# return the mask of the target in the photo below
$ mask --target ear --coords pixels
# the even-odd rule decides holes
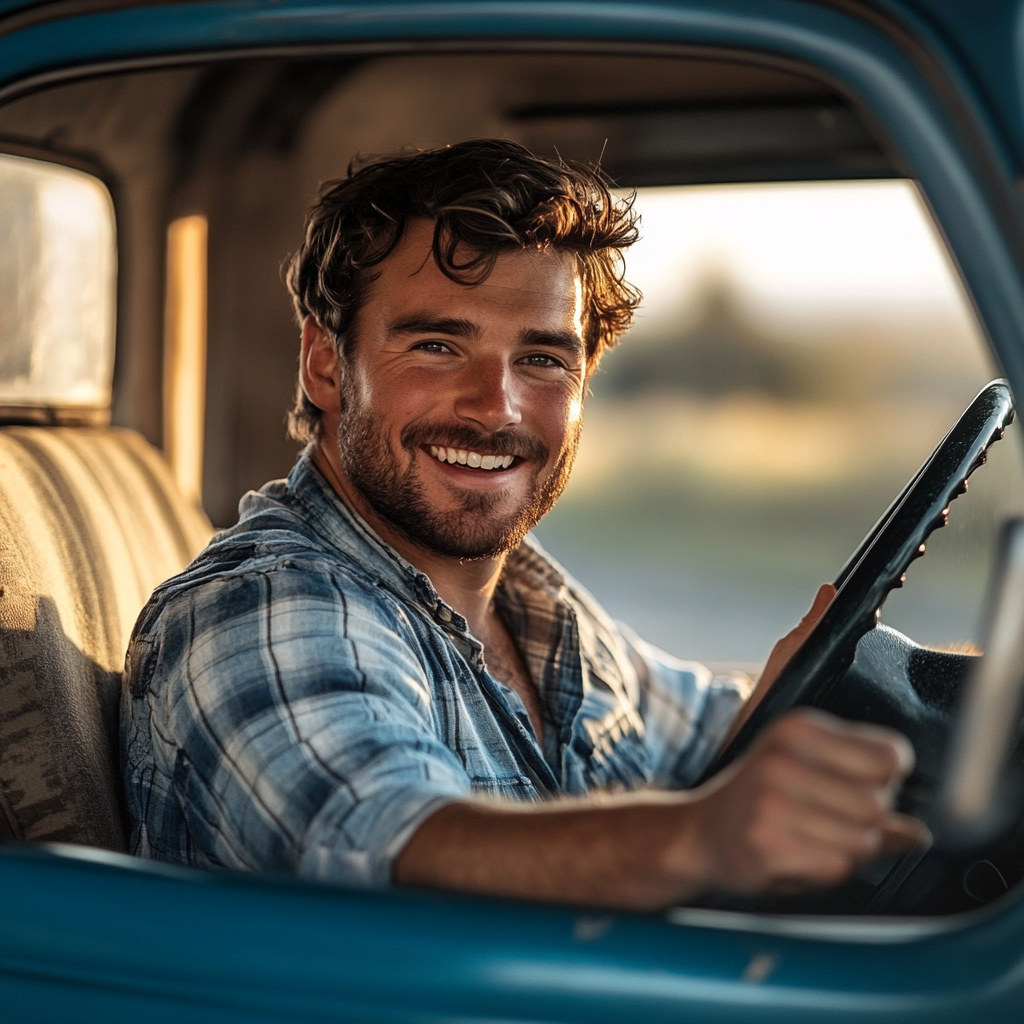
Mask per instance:
[[[300,364],[300,378],[303,389],[311,402],[325,413],[338,413],[340,409],[340,389],[342,368],[336,345],[330,333],[312,316],[307,316],[303,322],[302,329]]]

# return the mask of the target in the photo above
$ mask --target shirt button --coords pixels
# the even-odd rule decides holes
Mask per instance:
[[[452,618],[452,613],[447,607],[441,606],[438,611],[438,617],[445,622],[450,622]]]

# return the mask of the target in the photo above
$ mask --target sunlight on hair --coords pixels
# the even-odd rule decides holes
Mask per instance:
[[[578,272],[574,281],[574,293],[575,291],[573,324],[577,335],[581,338],[585,338],[585,332],[583,320],[584,310],[584,303],[583,284]]]

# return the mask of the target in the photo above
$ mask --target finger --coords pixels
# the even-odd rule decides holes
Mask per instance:
[[[831,584],[822,584],[819,588],[808,612],[804,615],[796,626],[780,639],[773,650],[773,656],[778,652],[790,657],[806,639],[831,602],[836,593],[835,587]]]
[[[811,606],[798,625],[797,629],[805,628],[809,630],[821,617],[837,593],[836,588],[830,583],[824,583],[819,587]]]
[[[879,726],[848,722],[823,712],[810,709],[799,709],[783,717],[770,732],[772,739],[807,763],[848,778],[879,786],[893,786],[909,774],[914,764],[914,749],[906,738],[894,730]]]
[[[857,782],[783,754],[766,757],[760,773],[764,783],[775,787],[795,803],[817,813],[826,814],[855,826],[878,826],[885,817],[891,803],[892,793],[890,788]]]
[[[762,692],[773,684],[775,680],[807,638],[837,592],[832,584],[823,584],[819,589],[810,609],[795,627],[775,644],[771,652],[760,680],[758,689]],[[756,705],[757,699],[752,703]]]
[[[836,845],[820,842],[801,834],[798,830],[781,825],[771,848],[764,858],[764,876],[773,890],[780,886],[802,888],[821,885],[833,885],[843,882],[865,857],[856,855]]]
[[[849,859],[851,863],[862,863],[875,857],[881,851],[883,839],[881,828],[859,825],[823,813],[801,813],[793,816],[787,825],[794,839],[805,844],[810,848],[839,854]]]
[[[881,828],[854,825],[827,814],[812,811],[776,793],[763,799],[757,816],[745,834],[754,862],[759,863],[765,876],[773,880],[803,878],[816,884],[833,884],[845,878],[856,866],[873,858],[881,847]]]
[[[890,813],[881,826],[881,852],[893,855],[906,853],[918,846],[930,846],[932,842],[931,832],[924,823],[912,817],[897,813]]]

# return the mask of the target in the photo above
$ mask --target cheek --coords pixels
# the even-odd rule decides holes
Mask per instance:
[[[553,461],[557,458],[566,445],[576,437],[580,428],[582,417],[582,400],[575,389],[561,390],[556,395],[550,390],[539,396],[534,405],[536,412],[533,422],[534,428],[548,447]]]
[[[362,373],[358,380],[359,393],[364,405],[396,429],[400,430],[408,423],[426,414],[438,404],[439,392],[436,381],[423,380],[421,375],[414,373],[379,372],[375,374]]]

